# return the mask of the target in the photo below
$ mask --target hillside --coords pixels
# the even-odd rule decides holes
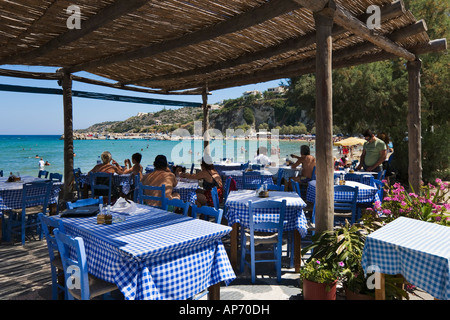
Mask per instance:
[[[179,109],[172,110],[170,109],[166,109],[153,113],[140,113],[137,115],[122,121],[104,122],[93,125],[85,129],[74,131],[77,133],[86,133],[90,132],[101,133],[132,133],[155,132],[170,132],[177,128],[186,126],[198,119],[202,118],[202,112],[201,108],[184,107]]]
[[[312,122],[300,108],[287,105],[287,99],[282,95],[268,95],[266,94],[264,98],[260,95],[242,97],[234,99],[225,100],[223,104],[218,108],[213,108],[210,112],[210,128],[217,129],[225,133],[227,129],[242,129],[245,131],[251,129],[255,131],[263,129],[269,130],[275,128],[280,130],[280,134],[304,134],[309,132],[313,126]],[[201,108],[192,108],[187,107],[183,108],[170,110],[165,109],[154,113],[140,113],[123,121],[107,122],[99,123],[82,130],[76,130],[75,133],[100,133],[105,134],[124,133],[169,133],[178,128],[184,128],[189,130],[193,135],[194,121],[202,121],[203,113]]]

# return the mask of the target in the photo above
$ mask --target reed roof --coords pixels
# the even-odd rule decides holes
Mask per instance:
[[[311,1],[283,0],[146,0],[16,0],[0,2],[0,64],[46,66],[62,68],[72,73],[83,71],[109,79],[119,86],[135,86],[157,89],[163,92],[201,88],[207,84],[210,90],[283,78],[306,73],[314,72],[316,48],[315,37],[315,22],[312,9],[301,6]],[[426,31],[426,24],[413,16],[400,1],[382,0],[335,0],[336,5],[364,23],[367,18],[366,9],[371,5],[377,5],[382,8],[382,25],[372,34],[391,39],[393,43],[415,54],[426,52],[431,43]],[[391,58],[392,54],[343,27],[335,24],[333,31],[333,62],[337,67]],[[81,29],[68,29],[67,20],[72,13],[67,13],[65,9],[74,4],[80,8],[81,18]]]

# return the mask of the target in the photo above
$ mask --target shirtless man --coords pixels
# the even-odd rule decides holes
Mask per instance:
[[[294,169],[299,165],[302,164],[302,169],[301,176],[297,177],[291,178],[292,179],[299,182],[306,179],[311,179],[312,177],[313,170],[316,165],[316,158],[310,155],[310,150],[309,146],[305,145],[301,145],[301,157],[291,154],[291,158],[296,158],[297,160],[295,163],[291,164],[291,168]]]

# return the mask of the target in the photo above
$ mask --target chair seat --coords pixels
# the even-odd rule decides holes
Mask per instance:
[[[89,275],[89,287],[90,297],[91,299],[109,292],[111,292],[119,288],[115,285],[115,284],[104,281],[91,275]],[[81,290],[77,289],[69,289],[70,292],[76,299],[81,300]]]
[[[27,207],[26,210],[26,215],[37,214],[43,212],[44,210],[42,205],[37,205],[39,206]],[[22,213],[22,209],[11,209],[10,211],[13,213],[17,214],[21,214]]]
[[[255,245],[264,244],[273,244],[278,242],[278,233],[268,232],[256,232],[255,231],[254,236]],[[246,245],[250,245],[250,234],[249,230],[245,230],[246,238]]]

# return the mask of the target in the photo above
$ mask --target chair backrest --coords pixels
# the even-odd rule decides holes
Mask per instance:
[[[292,180],[291,179],[291,183],[294,191],[301,197],[301,192],[299,182]]]
[[[378,172],[377,177],[377,179],[381,181],[382,180],[385,178],[386,170],[381,170],[383,171]]]
[[[46,213],[50,197],[53,184],[51,181],[38,181],[34,182],[30,182],[23,185],[22,202],[22,212],[24,213],[26,208],[28,207],[42,205],[42,213]]]
[[[204,220],[208,220],[209,217],[214,217],[216,223],[221,224],[222,221],[223,211],[222,209],[217,209],[213,207],[205,206],[199,207],[196,205],[192,205],[192,216],[193,218],[197,218],[197,214],[202,214],[204,218]]]
[[[229,193],[231,184],[231,179],[232,179],[231,177],[227,177],[226,182],[225,180],[224,191],[224,196],[223,194],[224,203],[225,203]]]
[[[280,186],[281,186],[281,184],[284,172],[284,169],[280,168],[278,169],[277,178],[277,185]]]
[[[273,230],[278,232],[279,241],[281,241],[282,234],[283,230],[285,213],[286,207],[286,201],[285,198],[282,202],[272,200],[256,202],[255,203],[250,200],[248,201],[249,213],[249,224],[250,232],[252,235],[255,231],[262,230]],[[260,219],[255,219],[255,216],[261,217],[266,214],[262,213],[256,212],[256,209],[269,209],[271,217],[277,210],[279,213],[277,222],[269,221],[266,219],[261,219],[263,221],[259,222],[256,222]]]
[[[252,170],[260,170],[262,166],[261,164],[252,164],[251,166]]]
[[[183,200],[179,199],[173,199],[169,200],[168,198],[164,198],[164,202],[163,207],[162,205],[163,210],[171,211],[171,208],[179,208],[183,210],[183,215],[185,216],[189,215],[188,214],[190,203],[188,202],[184,202]]]
[[[249,162],[246,163],[242,164],[241,165],[241,170],[245,170],[248,169],[249,165]]]
[[[58,182],[62,182],[62,174],[56,173],[50,173],[49,178],[51,181]]]
[[[87,263],[84,242],[82,238],[78,237],[74,238],[69,236],[55,228],[54,232],[63,266],[65,278],[65,282],[67,289],[67,296],[69,300],[73,300],[70,286],[75,279],[75,284],[79,285],[81,300],[89,300],[90,296],[88,274]],[[76,258],[72,259],[69,255],[70,250],[76,253]],[[73,276],[76,275],[77,279]]]
[[[194,165],[196,164],[192,163],[190,171],[190,174],[193,174],[194,172]]]
[[[256,190],[259,186],[260,185],[264,183],[263,179],[263,175],[259,172],[252,172],[254,171],[246,172],[244,170],[243,175],[243,189],[252,189]]]
[[[279,186],[275,184],[266,184],[267,186],[267,190],[270,191],[284,191],[284,185],[281,185]],[[258,186],[258,189],[260,186],[262,185]]]
[[[45,177],[43,178],[47,179],[48,177],[49,172],[45,170],[39,170],[38,175],[39,178]]]
[[[97,199],[95,198],[78,199],[77,201],[73,202],[67,202],[66,204],[66,208],[69,209],[74,209],[80,207],[88,206],[98,204],[103,204],[103,197],[101,196],[100,195]]]
[[[379,197],[381,203],[383,202],[384,194],[384,188],[385,184],[381,181],[377,179],[373,179],[373,182],[374,184],[378,189],[377,193]]]
[[[334,209],[338,211],[351,211],[352,213],[351,224],[355,223],[356,219],[357,209],[357,201],[358,187],[354,187],[345,185],[334,185]],[[342,193],[350,193],[350,198],[349,196],[343,197]],[[341,193],[341,195],[336,196],[337,193]]]
[[[220,207],[220,202],[218,193],[217,188],[218,187],[213,187],[211,190],[211,194],[213,202],[214,208],[219,209]]]
[[[316,170],[316,166],[314,166],[313,169],[312,173],[312,177],[311,180],[316,180],[316,172],[315,174]]]
[[[107,204],[111,204],[111,197],[112,185],[113,175],[112,173],[100,172],[97,172],[89,174],[90,178],[91,193],[91,197],[95,198],[93,197],[99,196],[96,191],[98,190],[100,191],[104,191],[104,194],[100,194],[103,196],[108,196],[108,200]]]
[[[62,221],[49,218],[49,217],[41,213],[38,214],[38,215],[43,231],[45,237],[47,242],[48,252],[49,250],[50,262],[52,262],[55,258],[55,252],[59,252],[58,247],[56,239],[54,235],[53,230],[54,229],[58,229],[62,231],[60,232],[64,232],[64,227]]]
[[[137,203],[144,204],[144,200],[152,200],[159,201],[161,205],[155,205],[155,207],[162,208],[163,208],[165,196],[165,184],[159,187],[157,186],[153,186],[145,185],[141,183],[139,183],[138,192]],[[159,196],[146,194],[145,191],[160,191],[160,195]]]

